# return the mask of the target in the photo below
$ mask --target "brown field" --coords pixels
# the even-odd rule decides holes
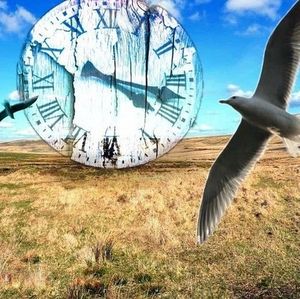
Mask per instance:
[[[228,138],[224,137],[185,139],[172,152],[156,161],[139,168],[123,170],[103,170],[84,167],[58,155],[41,142],[0,143],[0,211],[1,215],[0,246],[0,298],[135,298],[300,298],[300,159],[290,158],[277,138],[273,140],[268,150],[244,184],[215,234],[202,246],[196,246],[195,231],[199,202],[209,168]]]

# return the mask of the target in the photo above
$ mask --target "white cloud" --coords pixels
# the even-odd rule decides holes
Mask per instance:
[[[0,9],[3,10],[7,9],[7,2],[6,1],[0,0]]]
[[[252,91],[245,91],[241,89],[238,85],[233,84],[229,84],[227,87],[227,91],[229,94],[231,96],[236,95],[234,96],[246,97],[250,97],[254,94],[253,93]]]
[[[201,131],[209,131],[213,130],[213,127],[211,125],[207,124],[201,124],[196,128],[199,129]]]
[[[197,11],[188,17],[190,19],[188,20],[194,21],[198,21],[204,18],[205,18],[205,12],[201,13],[198,11]]]
[[[17,6],[15,10],[11,10],[8,6],[6,1],[2,1],[0,0],[0,32],[2,35],[8,33],[16,34],[20,35],[24,33],[24,29],[29,25],[33,25],[36,21],[36,19],[34,15],[23,7],[21,6]]]
[[[151,5],[158,5],[162,7],[172,14],[175,18],[181,19],[182,18],[182,14],[181,13],[184,8],[186,4],[186,1],[184,0],[164,0],[158,1],[160,0],[148,0],[148,3]]]
[[[277,15],[278,10],[281,4],[281,0],[250,0],[252,1],[246,0],[227,0],[225,7],[228,12],[235,13],[241,13],[250,12],[266,16],[272,19],[275,19]]]
[[[240,30],[236,32],[237,35],[246,36],[254,36],[261,35],[267,33],[272,29],[267,26],[264,26],[256,23],[252,23],[254,24],[249,25],[246,29],[242,31]]]
[[[201,123],[203,124],[198,124],[190,129],[187,136],[191,137],[202,136],[206,136],[215,135],[218,131],[212,125],[205,123]]]
[[[16,131],[16,135],[23,136],[27,136],[25,137],[30,136],[35,137],[36,135],[35,131],[30,127],[27,128],[22,130],[20,130]]]
[[[8,97],[9,99],[10,100],[15,101],[20,100],[19,92],[16,90],[15,90],[11,92]]]
[[[4,121],[2,122],[0,122],[0,128],[12,128],[13,126],[14,125],[10,122]]]
[[[22,6],[18,6],[17,8],[16,15],[26,22],[30,24],[34,24],[36,21],[36,17],[30,12],[23,7]]]
[[[248,27],[243,33],[245,35],[254,35],[261,32],[262,28],[262,26],[258,24],[253,24],[249,26]]]
[[[236,16],[231,14],[225,14],[223,18],[226,23],[230,25],[234,26],[238,24],[238,20]]]
[[[200,11],[194,11],[196,10],[195,6],[209,3],[212,0],[196,0],[192,1],[184,0],[145,0],[147,1],[149,5],[156,5],[160,6],[164,8],[169,12],[176,18],[180,20],[181,19],[182,19],[183,14],[182,14],[184,10],[193,9],[194,13],[189,17],[189,19],[195,21],[200,20],[203,16],[204,15],[198,12]]]
[[[299,104],[300,104],[300,91],[292,93],[290,102],[296,104],[294,103]]]

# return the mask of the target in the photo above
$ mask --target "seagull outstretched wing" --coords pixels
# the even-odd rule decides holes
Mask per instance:
[[[300,1],[297,2],[280,22],[270,37],[265,52],[263,65],[258,85],[254,95],[254,97],[270,102],[279,107],[286,108],[295,80],[297,71],[299,66],[300,56]]]
[[[263,152],[269,139],[271,134],[250,124],[246,121],[242,120],[241,124],[225,148],[219,156],[213,165],[208,176],[202,199],[198,221],[197,232],[198,243],[202,243],[206,240],[208,236],[212,234],[232,200],[241,182],[242,182]]]
[[[1,111],[0,114],[0,121],[1,121],[8,116],[6,109],[5,109]]]
[[[25,101],[12,105],[6,102],[4,105],[6,107],[0,113],[0,121],[1,121],[8,116],[13,116],[14,113],[27,108],[33,104],[38,98],[38,96],[36,96]]]
[[[17,112],[21,110],[23,110],[29,107],[34,103],[35,103],[38,98],[38,96],[31,98],[25,101],[15,104],[11,106],[11,109],[13,113]]]

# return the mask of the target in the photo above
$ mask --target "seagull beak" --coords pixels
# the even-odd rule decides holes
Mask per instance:
[[[34,96],[36,97],[33,97],[30,99],[36,101],[37,100],[39,96]]]
[[[229,100],[220,100],[219,103],[224,104],[229,104]]]
[[[38,98],[38,96],[34,96],[36,97],[33,97],[27,100],[26,103],[30,106],[36,102]]]
[[[31,98],[28,100],[33,102],[33,103],[37,100],[39,96],[35,96]]]

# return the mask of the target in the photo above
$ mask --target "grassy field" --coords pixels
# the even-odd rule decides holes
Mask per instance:
[[[244,184],[215,234],[202,246],[196,246],[195,230],[200,198],[209,169],[217,154],[227,141],[227,137],[185,139],[175,150],[155,162],[139,168],[117,171],[93,169],[82,166],[58,155],[40,142],[0,143],[0,298],[123,298],[300,298],[300,159],[289,158],[278,139],[272,142],[269,149]]]

